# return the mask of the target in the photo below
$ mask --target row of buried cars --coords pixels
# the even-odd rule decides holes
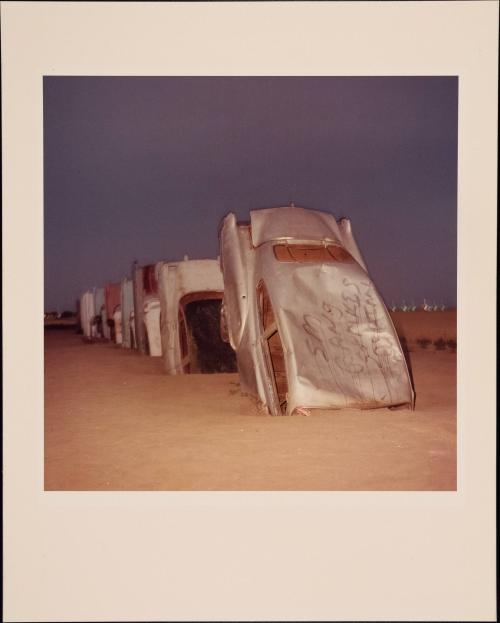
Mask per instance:
[[[179,261],[161,261],[145,266],[133,265],[131,277],[83,293],[80,302],[81,326],[86,339],[107,339],[150,356],[162,357],[166,374],[182,374],[239,371],[241,391],[256,397],[267,412],[273,415],[301,413],[309,414],[311,409],[399,407],[414,408],[414,392],[404,353],[386,307],[369,275],[347,219],[337,220],[329,213],[292,206],[251,210],[249,222],[239,222],[231,212],[222,221],[219,228],[220,256],[216,259],[186,259]]]

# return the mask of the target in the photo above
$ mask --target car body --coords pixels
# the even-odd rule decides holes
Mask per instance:
[[[121,282],[115,282],[113,283],[107,283],[105,287],[105,312],[106,323],[109,328],[109,339],[120,345],[121,343]]]
[[[310,409],[364,408],[406,406],[413,407],[414,394],[403,351],[384,303],[368,273],[364,260],[353,236],[350,221],[342,218],[339,222],[329,213],[292,206],[250,211],[250,223],[238,223],[234,214],[226,215],[219,230],[221,267],[224,283],[223,324],[226,328],[228,340],[236,353],[242,391],[256,395],[271,415],[290,414]]]
[[[158,283],[158,271],[162,261],[147,265],[140,266],[135,262],[132,269],[133,295],[134,329],[135,344],[140,353],[161,357],[160,315],[160,305]]]
[[[220,311],[223,295],[223,280],[218,260],[213,259],[186,260],[162,263],[157,272],[161,310],[161,333],[162,349],[165,371],[169,374],[224,372],[236,372],[236,363],[233,351],[220,337]]]
[[[122,341],[122,346],[125,348],[132,348],[134,343],[131,325],[131,318],[133,318],[134,307],[133,290],[133,281],[129,278],[124,278],[121,282],[121,305]]]

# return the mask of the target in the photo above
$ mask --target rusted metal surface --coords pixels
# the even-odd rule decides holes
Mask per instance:
[[[284,207],[251,211],[251,224],[239,225],[233,213],[223,220],[220,230],[221,265],[224,279],[224,313],[229,341],[236,352],[242,390],[257,396],[271,414],[291,413],[299,409],[360,407],[368,408],[406,404],[413,406],[413,390],[401,346],[386,308],[369,275],[347,219],[337,222],[331,214],[294,207]]]

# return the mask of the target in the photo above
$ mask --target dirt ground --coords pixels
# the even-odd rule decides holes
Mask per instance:
[[[316,411],[310,416],[272,417],[262,413],[252,399],[240,394],[237,374],[197,374],[171,377],[163,374],[161,359],[143,356],[109,343],[86,344],[72,329],[45,331],[45,490],[296,490],[456,490],[456,354],[451,350],[417,349],[410,355],[417,397],[415,411],[370,410]]]
[[[416,349],[421,348],[423,343],[429,349],[435,348],[435,344],[444,349],[456,346],[457,338],[457,320],[455,308],[441,312],[427,312],[420,310],[411,313],[398,311],[389,313],[400,338],[407,344],[410,349]]]

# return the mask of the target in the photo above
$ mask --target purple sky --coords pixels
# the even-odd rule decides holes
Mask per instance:
[[[217,257],[218,249],[217,228],[222,217],[231,210],[242,220],[247,220],[250,209],[290,204],[318,209],[351,218],[353,230],[372,277],[387,303],[422,302],[424,297],[453,307],[456,302],[457,77],[199,77],[44,77],[45,311],[72,309],[84,289],[128,276],[134,258],[142,264],[164,259]]]

